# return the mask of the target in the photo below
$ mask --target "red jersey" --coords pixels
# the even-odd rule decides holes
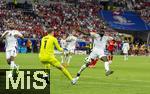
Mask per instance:
[[[107,46],[108,51],[113,51],[114,49],[115,42],[116,41],[113,40],[109,41],[109,43],[108,48]]]

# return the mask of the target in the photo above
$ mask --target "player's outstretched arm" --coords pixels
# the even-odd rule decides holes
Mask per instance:
[[[107,36],[108,40],[109,41],[115,39],[113,37],[109,36]]]
[[[18,37],[22,38],[20,39],[24,39],[24,36],[23,35]]]
[[[62,52],[63,52],[63,50],[60,46],[57,39],[55,38],[54,42],[55,46],[57,49],[58,50]]]
[[[4,32],[0,38],[0,41],[2,41],[8,33],[9,32]]]
[[[15,34],[14,36],[18,38],[24,39],[24,36],[21,34]]]
[[[83,32],[81,29],[80,32],[85,35],[90,36],[90,32]]]

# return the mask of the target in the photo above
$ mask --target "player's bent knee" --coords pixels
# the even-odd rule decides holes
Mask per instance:
[[[86,63],[91,62],[91,59],[88,57],[86,57],[84,61]]]
[[[91,64],[90,63],[91,62],[86,63],[86,67],[87,67]]]
[[[94,59],[87,57],[87,59],[86,57],[84,61],[86,65],[87,68],[89,66],[92,61],[93,59],[94,61]]]
[[[11,62],[10,61],[12,60],[8,59],[7,58],[7,62],[10,66]]]
[[[41,61],[41,63],[45,65],[49,64],[49,62],[47,61]]]
[[[84,61],[87,68],[89,66],[91,61],[93,60],[88,57],[84,59],[86,60]]]
[[[56,67],[60,70],[63,70],[65,68],[61,65]]]
[[[61,62],[59,62],[56,60],[51,63],[51,64],[58,69],[61,70],[64,68],[60,63]]]
[[[12,56],[10,58],[11,61],[14,61],[14,58],[16,57]]]

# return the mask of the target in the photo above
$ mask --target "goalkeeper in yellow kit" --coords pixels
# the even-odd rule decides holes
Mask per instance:
[[[73,79],[72,77],[68,71],[69,70],[65,69],[55,57],[54,53],[54,49],[56,46],[57,50],[58,50],[62,52],[63,52],[63,50],[58,43],[57,39],[52,35],[54,35],[54,31],[51,29],[48,30],[48,35],[42,38],[41,43],[40,51],[39,56],[41,62],[45,65],[52,65],[62,71],[65,76],[72,82],[73,85],[74,83]]]

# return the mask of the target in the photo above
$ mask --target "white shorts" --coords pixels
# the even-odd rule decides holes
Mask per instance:
[[[106,55],[103,49],[93,49],[93,50],[88,57],[88,59],[93,59],[100,58],[104,56],[106,56]]]
[[[18,52],[17,53],[17,49],[15,48],[14,48],[10,50],[6,50],[6,59],[10,59],[11,56],[16,57]]]
[[[75,48],[67,48],[68,52],[71,53],[75,53]]]
[[[128,50],[123,50],[124,55],[125,54],[128,54]]]

